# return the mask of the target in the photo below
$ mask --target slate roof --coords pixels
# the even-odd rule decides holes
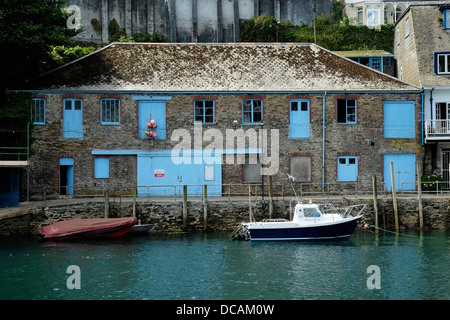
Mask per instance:
[[[89,55],[47,73],[28,83],[26,90],[35,91],[71,91],[78,92],[91,91],[111,92],[284,92],[349,91],[380,91],[384,90],[407,91],[417,91],[419,88],[340,56],[314,44],[166,44],[144,43],[113,43]]]
[[[436,75],[434,67],[434,52],[450,52],[450,32],[443,29],[442,22],[438,17],[442,18],[442,13],[440,10],[440,5],[411,5],[409,8],[412,16],[410,26],[414,31],[414,39],[416,47],[419,69],[419,80],[421,86],[450,86],[450,76],[446,75]]]

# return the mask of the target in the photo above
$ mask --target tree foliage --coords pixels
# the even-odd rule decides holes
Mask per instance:
[[[70,15],[62,10],[65,4],[64,0],[9,0],[0,2],[0,70],[8,77],[1,77],[0,84],[0,89],[11,88],[26,80],[39,74],[52,66],[50,53],[52,46],[58,46],[62,45],[69,46],[73,44],[73,38],[79,31],[67,28],[67,20]]]
[[[362,26],[350,25],[347,17],[342,20],[342,12],[339,6],[335,6],[333,15],[322,15],[316,18],[315,25],[316,33],[316,37],[314,35],[314,26],[303,24],[300,26],[296,26],[289,22],[279,22],[273,17],[265,15],[246,20],[241,26],[240,35],[240,41],[245,42],[297,42],[314,43],[317,38],[316,44],[333,51],[348,50],[377,49],[392,52],[394,39],[394,26],[391,24],[385,24],[378,28],[371,29],[366,26]]]

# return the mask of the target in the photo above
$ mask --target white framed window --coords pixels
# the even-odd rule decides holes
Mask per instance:
[[[450,52],[445,52],[441,53],[435,53],[435,70],[436,74],[450,74]]]
[[[378,26],[380,23],[379,14],[380,16],[380,10],[379,6],[368,6],[367,9],[367,25],[370,26]]]

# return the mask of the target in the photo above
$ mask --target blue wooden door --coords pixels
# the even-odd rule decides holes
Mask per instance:
[[[303,99],[295,99],[290,101],[290,138],[310,138],[310,121],[309,100]]]
[[[415,138],[415,114],[414,101],[384,101],[384,134],[385,138]]]
[[[390,164],[392,162],[394,166],[394,172],[395,186],[396,190],[415,190],[415,154],[384,154],[384,175],[385,189],[391,192],[392,188],[392,184]]]
[[[64,99],[63,104],[63,138],[83,138],[83,116],[82,99]]]
[[[353,156],[340,156],[339,158],[338,156],[337,173],[337,181],[357,181],[358,177],[358,161],[357,157]]]
[[[178,164],[174,163],[171,158],[171,151],[161,151],[156,154],[150,154],[138,155],[137,163],[138,165],[137,173],[138,195],[172,196],[174,195],[181,196],[183,192],[183,185],[188,185],[188,195],[194,195],[201,196],[204,183],[213,185],[208,188],[208,194],[221,195],[221,164],[216,164],[208,165],[200,161],[195,161],[194,157],[191,158],[191,162]]]
[[[138,136],[143,139],[148,138],[145,134],[145,132],[147,129],[147,125],[151,119],[155,120],[157,127],[155,131],[158,135],[154,139],[159,139],[166,140],[166,101],[149,101],[143,100],[139,102],[139,132]]]

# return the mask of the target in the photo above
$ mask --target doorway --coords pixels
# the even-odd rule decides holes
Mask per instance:
[[[73,158],[60,158],[59,161],[59,194],[62,195],[72,195],[74,192],[74,162]]]

